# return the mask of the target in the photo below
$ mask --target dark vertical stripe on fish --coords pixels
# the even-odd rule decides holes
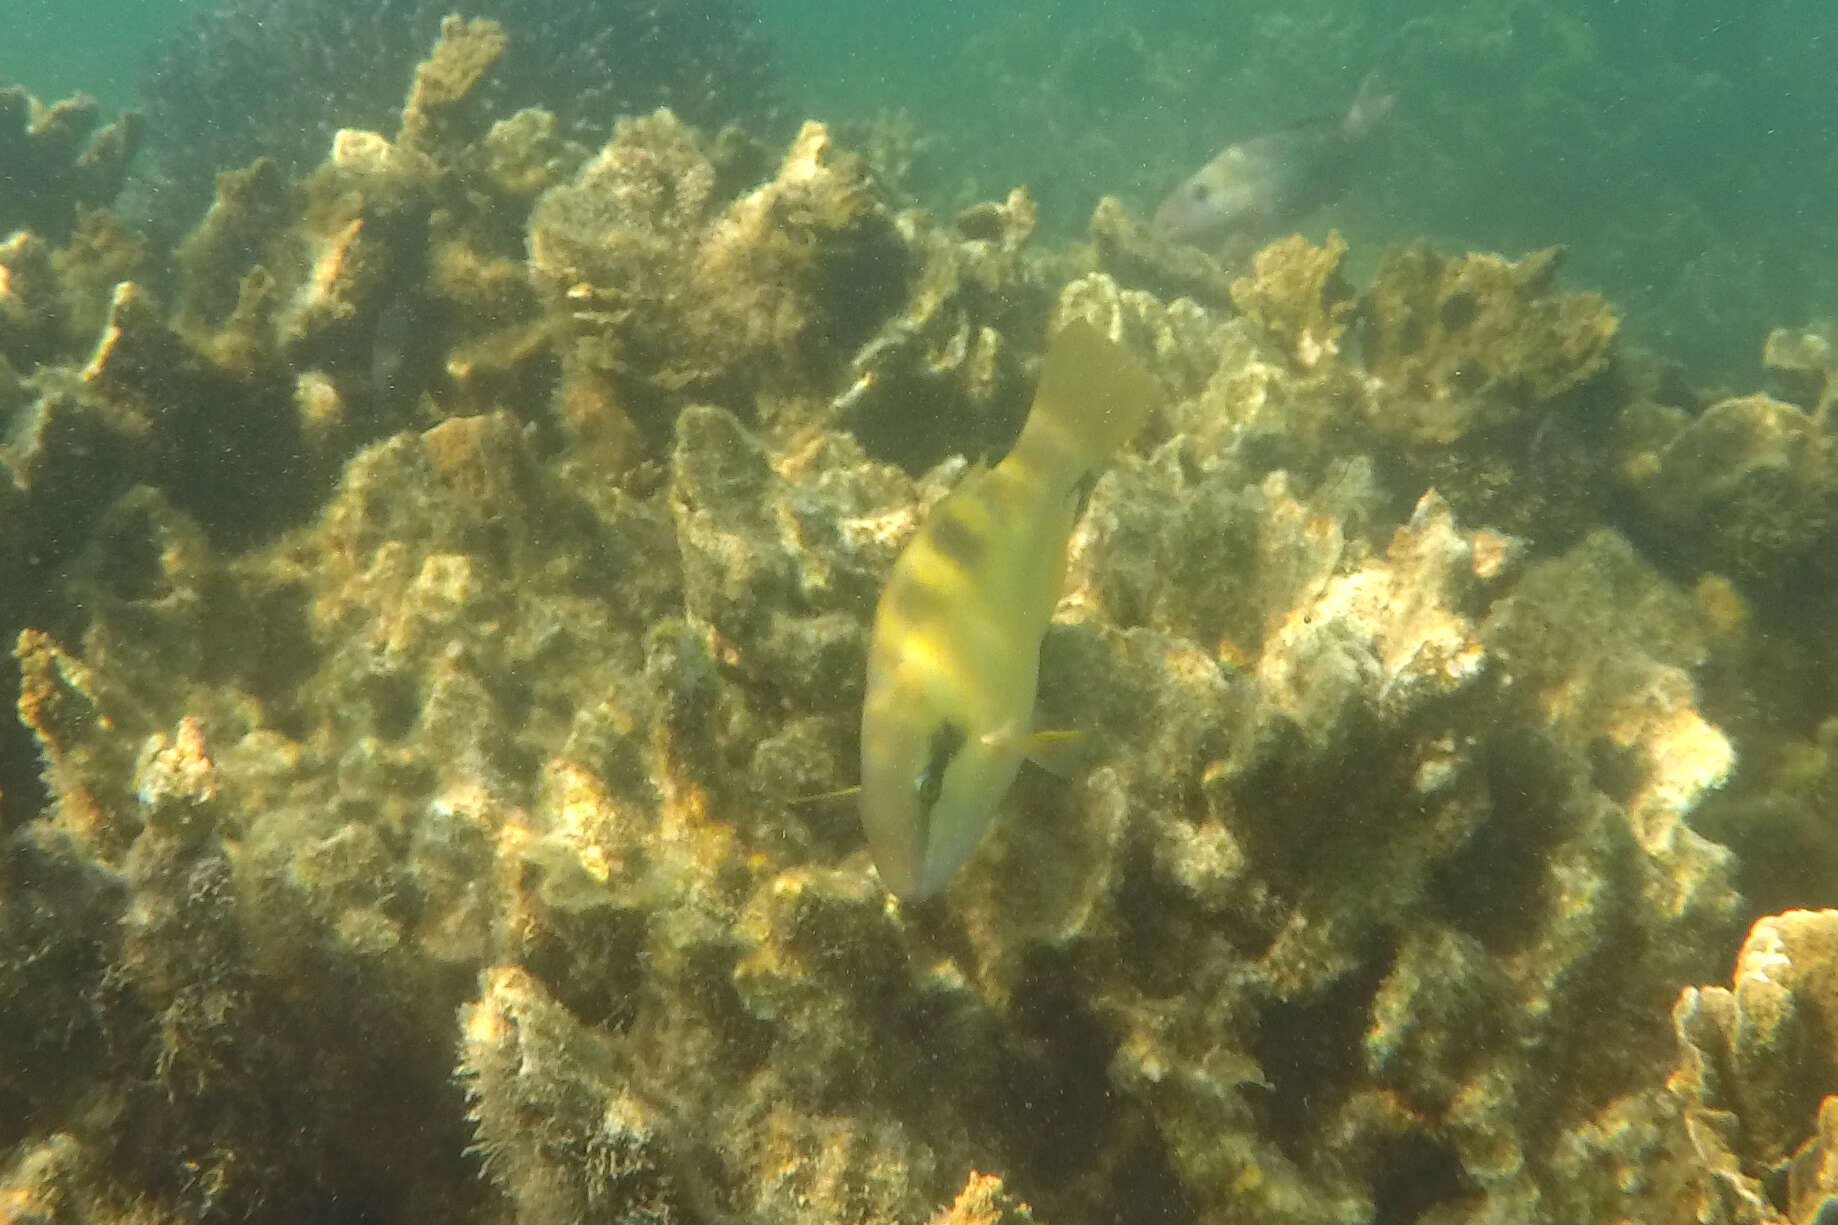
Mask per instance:
[[[930,576],[910,574],[903,581],[889,586],[884,595],[886,615],[894,619],[904,628],[922,626],[949,614],[953,610],[949,598],[942,585]],[[948,559],[940,559],[949,565]]]
[[[974,570],[979,566],[987,550],[987,533],[966,518],[961,507],[948,499],[936,509],[929,524],[930,541],[942,556],[968,569]]]

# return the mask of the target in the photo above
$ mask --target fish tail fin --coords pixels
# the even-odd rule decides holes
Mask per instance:
[[[1375,68],[1363,80],[1342,122],[1342,132],[1347,138],[1357,140],[1367,135],[1390,115],[1396,105],[1396,96],[1385,84],[1379,72]]]
[[[1125,347],[1085,320],[1074,320],[1061,329],[1048,348],[1031,411],[1013,454],[1030,466],[1057,467],[1069,472],[1075,484],[1139,431],[1152,410],[1162,400],[1159,384]]]

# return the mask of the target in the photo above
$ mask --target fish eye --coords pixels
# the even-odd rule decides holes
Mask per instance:
[[[1204,182],[1197,182],[1192,185],[1190,194],[1195,202],[1204,202],[1210,194],[1210,187]]]
[[[923,809],[929,812],[941,796],[945,772],[951,762],[964,743],[965,735],[961,727],[947,719],[939,724],[932,734],[927,763],[914,779],[915,793]]]
[[[937,768],[934,763],[929,763],[921,771],[915,781],[915,792],[922,807],[929,809],[935,806],[942,793],[943,771]]]

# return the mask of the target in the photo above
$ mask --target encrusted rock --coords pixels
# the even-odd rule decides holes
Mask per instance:
[[[1718,401],[1677,432],[1660,450],[1646,453],[1628,474],[1643,508],[1670,530],[1694,540],[1697,564],[1768,586],[1803,580],[1809,569],[1828,582],[1834,570],[1825,557],[1838,526],[1838,479],[1834,440],[1825,425],[1799,408],[1758,394]]]
[[[1838,402],[1838,355],[1828,329],[1812,329],[1796,332],[1776,328],[1770,332],[1764,344],[1762,362],[1780,388],[1781,395],[1824,423],[1829,419],[1833,405]]]

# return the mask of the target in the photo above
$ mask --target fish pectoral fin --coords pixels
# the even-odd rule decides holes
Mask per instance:
[[[1014,751],[1036,766],[1060,778],[1068,778],[1080,773],[1090,760],[1090,738],[1082,731],[1075,729],[1051,729],[1022,734],[1011,727],[984,734],[983,743],[998,751]]]
[[[1035,731],[1023,739],[1020,746],[1022,754],[1028,761],[1060,778],[1070,778],[1079,773],[1088,764],[1091,753],[1091,738],[1082,731],[1073,729]]]
[[[860,794],[861,788],[859,784],[826,792],[787,798],[782,801],[790,806],[800,806],[828,802],[852,797]]]

